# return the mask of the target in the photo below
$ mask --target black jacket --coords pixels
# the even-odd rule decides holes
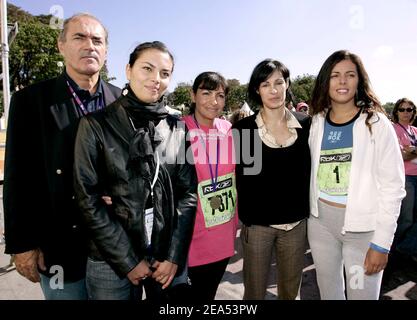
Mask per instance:
[[[11,99],[6,145],[4,187],[4,205],[6,248],[5,252],[9,254],[19,253],[38,248],[43,251],[48,270],[53,265],[61,265],[64,269],[64,280],[76,280],[85,276],[85,264],[87,255],[86,237],[80,226],[80,215],[74,200],[72,167],[74,143],[79,119],[81,115],[68,89],[65,76],[61,74],[59,77],[38,83],[16,92]],[[112,102],[120,95],[120,89],[108,83],[103,83],[103,92],[106,105]],[[48,271],[44,274],[51,276]]]
[[[128,164],[129,154],[129,143],[135,132],[121,103],[126,98],[122,96],[102,112],[92,114],[81,120],[76,141],[74,171],[76,196],[91,237],[90,246],[90,255],[93,259],[106,260],[121,277],[125,276],[146,256],[146,241],[144,221],[145,204],[150,192],[150,185]],[[160,261],[168,260],[177,264],[181,267],[185,264],[193,227],[196,208],[196,179],[195,168],[185,161],[186,135],[184,124],[169,115],[155,127],[155,135],[162,141],[157,149],[162,165],[169,174],[174,192],[175,210],[170,211],[173,215],[168,217],[162,214],[167,203],[154,203],[154,224],[152,236],[153,257]],[[106,206],[100,198],[105,193],[112,197],[112,206]],[[165,192],[161,188],[155,187],[154,192]]]

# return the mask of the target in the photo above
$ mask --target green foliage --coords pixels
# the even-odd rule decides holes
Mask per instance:
[[[25,87],[33,83],[37,82],[57,76],[62,70],[60,62],[62,66],[63,57],[59,54],[56,44],[59,30],[53,29],[46,25],[36,22],[30,22],[19,24],[19,31],[16,38],[10,48],[10,59],[9,63],[10,67],[10,85],[12,89]]]
[[[396,104],[392,102],[388,102],[386,103],[382,106],[385,110],[388,115],[391,115],[395,105]]]
[[[232,80],[227,80],[229,88],[229,92],[226,99],[226,108],[232,112],[241,107],[246,99],[247,89],[247,85],[241,85],[239,81],[235,79],[230,79]]]
[[[295,103],[302,102],[310,103],[313,89],[314,88],[314,84],[316,77],[312,75],[306,74],[305,74],[301,76],[297,76],[293,81],[292,79],[291,90],[294,95],[296,100]]]
[[[103,66],[101,70],[100,71],[100,75],[101,79],[107,82],[110,82],[117,79],[113,76],[109,76],[108,72],[107,63],[107,61]]]
[[[16,6],[10,3],[7,3],[8,23],[12,23],[17,22],[21,23],[26,22],[34,22],[36,21],[36,17]]]
[[[191,94],[192,88],[191,84],[185,83],[179,83],[173,92],[169,95],[168,100],[173,106],[178,106],[184,104],[184,106],[188,107],[189,108],[192,102],[191,98]]]
[[[53,17],[53,16],[49,14],[50,15],[45,15],[41,14],[41,15],[36,16],[36,20],[41,23],[46,25],[50,25],[51,20]]]

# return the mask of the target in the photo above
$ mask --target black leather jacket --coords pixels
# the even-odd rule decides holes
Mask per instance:
[[[146,241],[144,215],[146,200],[150,192],[150,186],[133,170],[127,166],[129,155],[129,141],[135,133],[125,110],[121,103],[121,97],[103,111],[88,116],[80,122],[75,147],[74,173],[76,198],[85,220],[90,237],[90,257],[96,260],[106,260],[120,276],[126,276],[146,255]],[[185,263],[192,234],[197,202],[196,193],[197,182],[195,168],[186,162],[186,133],[184,123],[169,115],[155,127],[155,132],[163,139],[157,149],[162,166],[166,168],[172,183],[175,207],[174,216],[169,219],[155,213],[152,237],[153,257],[160,261],[168,260],[179,265],[179,271]],[[112,206],[106,206],[101,198],[102,194],[108,194],[112,199]],[[168,204],[160,203],[162,207]],[[157,188],[154,192],[160,192]]]

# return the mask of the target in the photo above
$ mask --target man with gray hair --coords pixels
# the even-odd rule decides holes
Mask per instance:
[[[108,35],[106,29],[98,19],[91,15],[82,13],[73,16],[64,22],[64,27],[58,39],[58,47],[65,60],[65,69],[61,75],[55,78],[32,85],[15,93],[11,100],[6,142],[4,189],[4,204],[6,253],[14,255],[16,268],[20,274],[33,282],[40,282],[46,299],[87,299],[87,292],[85,286],[87,247],[86,235],[81,223],[81,215],[74,200],[73,181],[73,153],[75,137],[80,117],[104,107],[114,101],[120,94],[120,89],[102,80],[99,74],[106,60]]]

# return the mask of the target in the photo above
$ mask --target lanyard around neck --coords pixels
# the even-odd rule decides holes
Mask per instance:
[[[416,138],[414,132],[413,133],[411,129],[411,133],[400,123],[398,121],[398,123],[403,129],[407,134],[411,143],[413,144],[411,145],[415,145],[416,143]]]
[[[207,148],[205,141],[199,132],[199,137],[203,144],[205,150],[209,168],[213,191],[216,191],[217,187],[218,173],[219,157],[220,153],[219,142],[218,136],[216,134],[216,143],[217,155],[215,171],[215,175],[213,175],[213,172],[210,161],[210,157]],[[193,119],[196,125],[199,130],[202,130],[199,125],[195,115],[193,115]]]
[[[72,87],[68,80],[66,81],[70,92],[72,95],[76,103],[79,107],[81,111],[84,116],[88,114],[89,113],[88,111],[81,100]],[[104,106],[104,102],[101,94],[100,99],[100,103],[98,109],[102,109]],[[100,85],[99,83],[98,85]]]

